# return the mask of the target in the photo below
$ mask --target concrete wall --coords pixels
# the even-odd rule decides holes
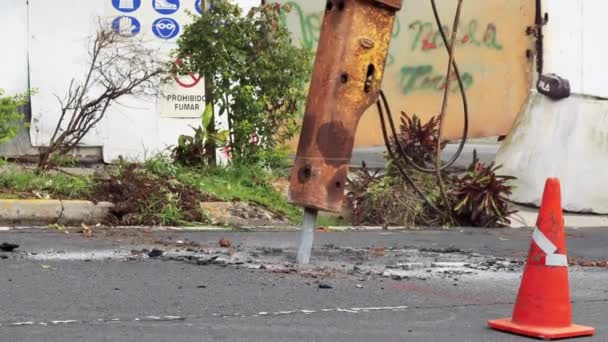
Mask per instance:
[[[544,73],[556,73],[570,80],[573,94],[570,98],[557,101],[546,98],[532,89],[530,99],[508,138],[501,147],[497,156],[497,162],[504,165],[502,172],[518,177],[513,197],[514,201],[539,205],[545,181],[549,177],[560,177],[562,185],[563,209],[580,212],[608,213],[608,183],[604,172],[608,166],[608,90],[604,80],[608,72],[608,49],[601,41],[605,27],[604,15],[608,9],[608,4],[600,0],[572,0],[568,1],[544,1],[543,6],[550,16],[549,23],[544,27],[545,37]]]
[[[526,50],[533,47],[533,39],[525,35],[526,27],[533,24],[535,11],[534,0],[488,0],[484,1],[469,1],[464,3],[461,25],[457,36],[458,42],[456,55],[467,90],[470,104],[471,126],[470,137],[479,137],[501,135],[508,133],[516,117],[525,103],[531,83],[532,61],[526,58]],[[405,0],[393,33],[393,39],[383,87],[388,96],[396,116],[402,111],[413,113],[425,118],[437,115],[440,109],[447,62],[447,56],[437,29],[428,0]],[[286,17],[286,21],[301,46],[315,48],[318,40],[325,0],[281,0],[292,5],[293,11]],[[383,146],[377,115],[374,108],[363,117],[356,140],[356,147]],[[456,83],[454,81],[446,128],[446,138],[460,138],[462,133],[462,106]],[[443,0],[438,3],[444,25],[452,26],[456,0]]]
[[[4,43],[1,55],[0,72],[0,88],[11,94],[25,91],[28,87],[27,59],[28,55],[27,45],[28,29],[28,21],[27,0],[2,0],[0,3],[0,30],[5,33],[3,39]]]

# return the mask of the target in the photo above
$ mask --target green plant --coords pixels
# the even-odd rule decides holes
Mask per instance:
[[[510,176],[500,176],[495,173],[502,166],[494,166],[494,162],[486,166],[478,160],[476,152],[474,152],[474,158],[465,175],[454,179],[449,195],[454,197],[456,204],[453,209],[461,223],[477,227],[506,226],[510,224],[509,216],[515,212],[512,208],[508,197],[512,192],[513,186],[508,183],[517,178]]]
[[[392,225],[411,226],[425,223],[428,219],[428,213],[423,202],[416,195],[400,178],[387,175],[382,175],[377,171],[371,172],[363,162],[362,168],[356,171],[349,179],[347,185],[348,192],[346,199],[351,211],[351,218],[354,225]]]
[[[292,42],[290,31],[279,22],[283,11],[288,11],[290,7],[274,3],[255,7],[244,17],[239,6],[225,0],[213,1],[213,10],[206,11],[200,16],[193,16],[194,22],[185,27],[183,35],[179,39],[175,55],[183,61],[182,65],[176,66],[174,71],[179,74],[192,73],[203,75],[207,83],[206,100],[218,106],[217,116],[227,115],[230,130],[229,147],[233,160],[246,164],[259,163],[261,156],[258,152],[262,150],[271,150],[287,141],[297,132],[298,125],[296,120],[300,111],[300,106],[305,97],[305,85],[309,82],[313,53],[308,49],[296,47]]]
[[[152,174],[160,177],[169,178],[175,178],[180,170],[179,166],[174,164],[171,159],[164,155],[160,154],[145,160],[143,164],[143,169]]]
[[[17,135],[19,131],[26,127],[24,123],[24,116],[22,112],[23,108],[29,101],[30,96],[32,92],[28,91],[23,93],[11,96],[5,96],[4,90],[0,88],[0,144],[1,144],[11,139]]]
[[[80,160],[78,157],[67,155],[66,155],[55,154],[50,157],[49,164],[50,165],[61,167],[76,167],[80,165]]]
[[[419,117],[415,114],[410,117],[405,112],[401,112],[400,126],[400,130],[397,138],[406,155],[413,161],[419,165],[424,166],[431,163],[435,160],[437,152],[437,145],[439,122],[437,117],[430,118],[424,125]],[[393,150],[397,150],[397,144],[393,141]],[[442,143],[441,148],[445,147],[446,143]]]
[[[194,166],[209,165],[213,163],[209,160],[210,156],[215,156],[215,148],[224,146],[228,140],[229,131],[224,130],[219,132],[214,131],[213,114],[212,105],[207,105],[205,111],[202,116],[202,125],[196,128],[192,127],[194,131],[194,136],[182,135],[178,138],[178,144],[172,150],[172,156],[175,162],[181,165],[188,166]]]
[[[292,155],[295,153],[287,146],[282,146],[274,149],[260,150],[257,154],[257,164],[258,166],[276,174],[276,175],[288,178],[293,164]]]
[[[210,167],[194,168],[180,167],[176,179],[185,185],[195,187],[203,193],[220,201],[240,201],[257,204],[276,214],[287,217],[293,222],[299,222],[302,217],[302,210],[288,202],[286,197],[274,188],[273,184],[278,181],[275,173],[257,165],[230,164],[226,167],[208,166]]]
[[[5,172],[0,173],[0,189],[5,192],[14,193],[19,197],[26,196],[46,197],[64,199],[89,199],[92,195],[94,185],[94,181],[91,177],[83,176],[72,176],[60,173],[49,173],[39,174],[31,170],[13,167],[9,167]]]

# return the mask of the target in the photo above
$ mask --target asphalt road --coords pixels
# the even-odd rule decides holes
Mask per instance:
[[[509,316],[519,283],[520,271],[499,270],[494,272],[458,273],[400,280],[338,271],[276,273],[265,270],[234,266],[204,265],[176,260],[135,257],[129,251],[157,247],[167,252],[182,250],[171,243],[185,243],[197,251],[216,248],[220,238],[230,239],[234,251],[273,247],[281,254],[291,255],[297,233],[186,233],[139,231],[98,231],[91,238],[75,232],[0,232],[0,241],[21,244],[16,253],[1,253],[9,258],[0,260],[0,341],[389,341],[527,341],[520,337],[488,330],[485,326],[487,319]],[[476,258],[506,257],[517,258],[528,250],[530,232],[525,230],[464,230],[454,231],[433,231],[318,234],[314,258],[327,257],[329,248],[363,248],[408,250],[412,247],[436,251],[430,255],[434,261],[454,260],[454,249],[464,258],[476,253]],[[592,325],[598,329],[598,336],[581,341],[608,341],[607,317],[608,309],[608,274],[603,268],[571,267],[571,278],[574,315],[576,323]],[[608,238],[608,229],[569,231],[570,252],[583,259],[608,260],[608,252],[602,248]],[[335,261],[345,267],[351,261],[337,256]],[[397,253],[394,261],[403,261],[404,257]]]

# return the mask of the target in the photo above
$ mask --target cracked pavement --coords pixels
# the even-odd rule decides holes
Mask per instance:
[[[530,241],[530,230],[479,230],[475,229],[373,232],[317,233],[312,267],[293,266],[298,232],[182,232],[150,230],[116,230],[94,229],[90,231],[43,231],[25,230],[0,232],[0,241],[21,245],[14,252],[0,252],[0,341],[384,341],[525,341],[525,338],[487,330],[486,320],[510,316]],[[608,304],[607,273],[603,267],[577,267],[602,264],[608,257],[604,247],[608,239],[608,230],[596,229],[567,230],[570,257],[577,262],[570,270],[574,321],[597,327],[597,336],[583,340],[606,342],[608,331],[605,327]],[[221,238],[231,243],[229,248],[219,247]],[[162,255],[149,254],[153,249],[162,250]]]

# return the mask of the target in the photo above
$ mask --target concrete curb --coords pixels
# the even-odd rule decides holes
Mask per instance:
[[[51,224],[74,225],[86,224],[93,225],[104,221],[113,205],[112,203],[104,202],[95,203],[88,201],[83,201],[73,200],[68,201],[60,200],[14,200],[6,199],[0,201],[0,224],[9,225],[46,225]]]
[[[584,214],[580,214],[564,212],[564,226],[570,228],[591,228],[608,227],[608,215]],[[524,228],[535,227],[539,209],[521,206],[514,206],[519,211],[510,217],[511,221],[512,221],[511,228]]]
[[[114,204],[106,202],[93,203],[89,201],[75,200],[25,200],[5,199],[0,201],[0,225],[12,227],[0,227],[0,231],[27,229],[45,229],[51,224],[59,224],[67,226],[78,226],[82,224],[95,225],[104,221]],[[247,231],[266,232],[279,231],[286,232],[299,230],[298,226],[287,225],[242,226],[238,227],[222,226],[180,227],[111,227],[118,229],[145,229],[185,231]],[[604,227],[608,226],[608,216],[594,215],[585,215],[565,213],[565,226],[573,228],[585,228]],[[319,232],[381,231],[423,230],[428,228],[418,227],[391,227],[365,226],[359,227],[348,226],[344,227],[324,227]],[[518,207],[519,213],[512,217],[513,224],[510,228],[527,228],[534,227],[538,210],[533,208]]]

